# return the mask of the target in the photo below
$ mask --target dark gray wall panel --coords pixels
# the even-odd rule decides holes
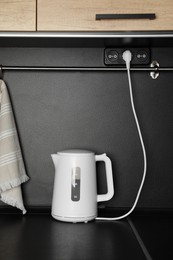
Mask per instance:
[[[112,160],[114,175],[115,195],[112,200],[104,204],[111,207],[130,207],[134,200],[143,174],[143,161],[141,148],[130,104],[127,76],[125,72],[4,72],[4,79],[8,86],[14,110],[27,171],[31,179],[28,183],[23,185],[24,198],[26,206],[49,206],[51,202],[54,174],[54,169],[51,159],[50,154],[64,149],[77,148],[93,150],[97,154],[105,152]],[[148,163],[148,168],[146,182],[138,206],[144,208],[172,208],[173,191],[173,176],[172,172],[173,166],[172,154],[173,140],[173,104],[172,100],[173,92],[173,74],[163,72],[157,80],[152,80],[147,72],[133,72],[132,79],[135,103],[147,151]],[[32,48],[1,48],[0,53],[2,65],[9,65],[76,66],[103,66],[103,49],[97,48],[84,49]],[[171,66],[173,60],[169,54],[173,54],[173,49],[152,49],[152,58],[158,60],[162,66]],[[104,183],[105,178],[103,166],[101,162],[98,166],[98,186],[99,192],[103,192],[107,189]]]

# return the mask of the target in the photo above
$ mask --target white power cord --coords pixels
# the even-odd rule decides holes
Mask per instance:
[[[123,59],[125,60],[126,64],[128,79],[129,85],[130,97],[131,105],[138,132],[138,133],[140,140],[143,153],[144,166],[143,171],[143,175],[142,179],[136,198],[132,207],[127,213],[118,217],[107,218],[103,217],[97,217],[96,220],[110,220],[110,221],[123,219],[124,218],[130,215],[135,208],[139,199],[140,193],[141,195],[141,190],[142,190],[146,175],[147,165],[147,161],[145,148],[141,132],[135,108],[134,103],[133,96],[131,79],[130,70],[130,63],[132,56],[131,52],[128,50],[126,50],[123,54]]]

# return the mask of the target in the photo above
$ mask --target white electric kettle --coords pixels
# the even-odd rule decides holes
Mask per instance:
[[[114,191],[113,182],[111,160],[105,155],[107,154],[95,155],[93,152],[84,150],[66,150],[51,155],[55,166],[55,176],[53,193],[52,208],[52,214],[53,218],[61,221],[72,222],[86,222],[93,219],[97,218],[97,202],[105,201],[109,200],[113,197]],[[108,190],[106,194],[97,195],[96,172],[96,161],[104,161],[106,168],[107,186],[107,190]]]

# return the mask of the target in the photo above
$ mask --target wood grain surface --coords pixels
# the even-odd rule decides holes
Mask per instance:
[[[38,30],[42,31],[46,30],[51,31],[117,31],[154,30],[173,30],[173,0],[115,0],[73,0],[69,1],[59,0],[38,0]],[[120,13],[156,13],[156,20],[140,20],[136,19],[132,20],[103,20],[95,21],[95,14],[109,14],[109,13],[113,14]]]
[[[0,31],[34,31],[36,28],[36,0],[1,0],[0,3]]]

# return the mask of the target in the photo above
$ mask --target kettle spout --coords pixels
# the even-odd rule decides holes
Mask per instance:
[[[58,157],[60,157],[56,154],[51,154],[52,159],[55,167],[56,168],[58,161]]]

